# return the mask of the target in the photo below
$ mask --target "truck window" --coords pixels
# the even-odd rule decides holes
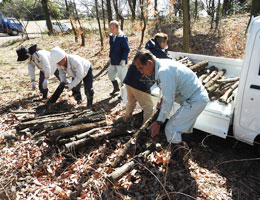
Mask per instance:
[[[260,64],[259,66],[259,70],[258,74],[260,77]]]

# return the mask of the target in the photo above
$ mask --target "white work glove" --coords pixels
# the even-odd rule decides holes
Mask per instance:
[[[47,89],[47,85],[48,83],[47,79],[45,79],[42,84],[43,89]]]
[[[121,66],[125,66],[126,65],[126,61],[125,60],[121,60],[120,64]]]
[[[34,81],[32,81],[32,90],[35,90],[36,88],[36,82]]]

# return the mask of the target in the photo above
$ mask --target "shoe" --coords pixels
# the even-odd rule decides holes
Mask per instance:
[[[184,142],[180,142],[182,143],[175,144],[171,144],[171,159],[176,161],[179,165],[183,166],[184,165],[184,161],[187,153],[188,153],[189,148],[187,144]]]
[[[118,83],[115,79],[113,82],[112,80],[113,88],[112,92],[110,92],[110,95],[113,96],[117,91],[118,93],[119,89]]]

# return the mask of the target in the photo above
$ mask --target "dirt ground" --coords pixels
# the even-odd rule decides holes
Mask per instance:
[[[45,153],[48,148],[46,142],[39,146],[35,145],[32,135],[18,136],[19,140],[9,143],[1,136],[0,143],[0,199],[65,199],[76,190],[82,176],[87,176],[82,192],[78,195],[77,199],[207,199],[211,200],[222,199],[246,200],[260,199],[260,164],[259,157],[251,146],[237,141],[231,136],[226,140],[196,130],[185,138],[189,146],[187,159],[184,166],[180,166],[175,163],[169,162],[168,146],[163,132],[151,141],[162,145],[161,152],[156,152],[144,163],[137,164],[134,169],[110,187],[104,178],[110,171],[109,163],[118,155],[118,149],[124,145],[129,137],[107,140],[100,144],[94,144],[82,154],[72,158],[62,155],[57,152],[51,154]],[[106,66],[108,59],[108,38],[105,39],[105,48],[101,52],[98,35],[91,33],[86,37],[86,46],[81,48],[80,43],[75,43],[73,35],[46,36],[26,41],[8,41],[0,47],[0,134],[8,133],[16,134],[15,125],[20,122],[12,114],[11,110],[32,109],[45,102],[32,102],[39,97],[39,91],[31,91],[31,86],[27,70],[26,62],[18,63],[15,50],[22,45],[28,46],[32,44],[38,44],[39,48],[49,50],[58,45],[68,53],[77,54],[90,60],[94,66],[94,89],[95,93],[94,100],[94,110],[105,109],[109,118],[115,119],[123,115],[124,107],[120,102],[118,96],[111,98],[109,92],[113,87],[108,79]],[[243,53],[245,42],[244,32],[248,18],[240,16],[238,22],[232,18],[223,20],[220,32],[213,33],[203,20],[193,24],[193,32],[196,36],[192,43],[192,53],[201,53],[212,55],[239,58],[243,58]],[[140,38],[140,27],[129,24],[125,32],[128,36],[131,49],[129,60],[133,58],[134,53],[139,44]],[[169,34],[175,41],[169,46],[171,50],[180,51],[181,37],[181,29],[175,28],[174,34]],[[76,104],[70,93],[65,92],[58,101],[66,100],[76,108],[86,109],[86,101],[85,96],[81,106]],[[51,78],[49,82],[49,95],[54,91],[58,83],[57,78]],[[57,175],[57,170],[62,168],[63,172]],[[145,42],[149,39],[150,35],[145,35]],[[100,160],[93,164],[95,157]]]

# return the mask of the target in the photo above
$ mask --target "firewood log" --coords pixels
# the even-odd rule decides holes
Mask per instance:
[[[82,133],[89,130],[98,127],[107,125],[105,121],[101,121],[99,122],[89,123],[85,124],[81,124],[68,127],[52,130],[48,133],[48,137],[50,140],[54,140],[54,142],[58,138],[70,137],[76,134]]]
[[[190,67],[191,70],[195,72],[201,71],[202,70],[206,67],[208,66],[208,61],[204,60],[206,61],[202,61]]]
[[[112,126],[103,126],[105,127],[94,128],[86,132],[76,135],[74,137],[59,139],[61,140],[57,141],[59,145],[61,145],[72,142],[78,140],[88,137],[92,134],[93,134],[97,131],[103,130],[105,129],[112,128]]]
[[[210,81],[213,77],[217,75],[218,69],[213,70],[208,76],[206,76],[208,77],[203,80],[203,84],[205,84]]]
[[[219,71],[216,76],[211,79],[210,81],[205,84],[206,89],[207,88],[213,85],[216,81],[217,80],[221,78],[226,72],[226,71],[227,70],[223,69]]]
[[[211,93],[215,91],[219,86],[219,84],[216,84],[215,82],[215,84],[207,88],[208,93]]]
[[[226,83],[238,81],[240,78],[238,77],[233,77],[235,78],[221,79],[217,80],[218,83]]]
[[[134,167],[136,158],[146,158],[151,152],[155,150],[155,146],[156,145],[152,144],[148,147],[148,149],[143,152],[139,154],[133,159],[130,159],[132,160],[126,163],[122,166],[118,168],[113,172],[106,177],[112,182],[114,182],[119,179],[126,173],[132,169]]]
[[[237,87],[238,87],[239,81],[236,81],[225,93],[223,96],[221,96],[219,100],[222,102],[227,104],[227,100],[228,98]]]
[[[104,138],[109,138],[122,135],[132,134],[132,132],[121,130],[119,130],[115,129],[110,131],[98,133],[97,134],[89,135],[88,136],[72,142],[65,144],[66,149],[72,151],[70,150],[75,150],[90,144],[94,144],[101,140],[106,139]]]
[[[142,126],[134,135],[125,145],[123,149],[121,150],[120,154],[116,157],[115,161],[110,165],[115,168],[115,167],[119,166],[119,165],[125,158],[125,157],[131,149],[136,143],[139,139],[141,135],[143,135],[147,134],[146,131],[148,127],[149,127],[152,122],[156,120],[158,116],[160,111],[159,110],[149,118]]]

